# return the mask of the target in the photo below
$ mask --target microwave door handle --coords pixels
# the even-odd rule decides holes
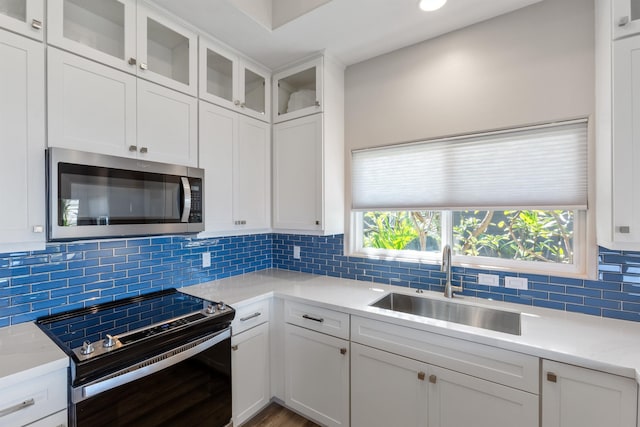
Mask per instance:
[[[187,223],[189,219],[191,208],[191,190],[189,181],[188,177],[181,177],[181,179],[183,190],[183,210],[181,220],[182,223]]]

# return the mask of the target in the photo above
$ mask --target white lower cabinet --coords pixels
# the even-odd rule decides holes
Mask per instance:
[[[635,427],[637,422],[637,415],[638,383],[633,379],[547,360],[543,360],[542,395],[542,427]]]
[[[232,377],[233,381],[232,400],[234,425],[240,425],[254,415],[270,402],[271,395],[270,380],[269,345],[270,341],[269,326],[267,322],[232,336]]]
[[[27,425],[26,427],[67,427],[68,423],[68,414],[67,410],[63,410],[39,420]]]
[[[428,411],[427,402],[428,382],[426,376],[428,365],[418,361],[355,343],[351,343],[351,427],[385,427],[389,426],[420,427],[426,426]]]
[[[321,424],[330,427],[349,426],[349,340],[334,337],[289,324],[285,324],[285,358],[284,362],[285,382],[285,405]]]
[[[539,423],[539,395],[533,394],[439,367],[430,367],[428,374],[429,387],[428,398],[428,427],[458,427],[463,426],[486,427],[537,427]]]

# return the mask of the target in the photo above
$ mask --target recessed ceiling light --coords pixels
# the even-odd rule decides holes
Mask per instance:
[[[420,0],[419,6],[421,10],[426,11],[434,11],[439,9],[448,1],[446,0]]]

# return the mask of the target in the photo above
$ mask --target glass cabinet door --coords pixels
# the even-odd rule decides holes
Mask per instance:
[[[277,113],[273,121],[278,122],[295,118],[311,114],[322,111],[322,58],[298,66],[278,74],[274,78],[275,89],[274,92],[274,108]]]
[[[44,17],[43,14],[43,0],[0,0],[0,27],[4,28],[41,41],[43,40]]]
[[[200,85],[199,94],[200,98],[227,108],[234,109],[241,103],[238,93],[238,84],[237,79],[238,69],[236,56],[232,53],[202,38],[201,37],[199,54],[200,60]]]
[[[268,71],[257,68],[243,63],[240,68],[242,72],[241,81],[241,89],[242,101],[240,105],[243,113],[254,117],[264,121],[269,121],[269,114],[268,107],[270,104],[270,94],[269,75]]]
[[[61,48],[131,73],[136,73],[135,34],[135,0],[48,0],[48,15],[50,24],[48,35],[48,43]]]
[[[613,37],[615,39],[640,33],[640,0],[613,0]]]
[[[194,96],[196,95],[197,57],[197,35],[193,32],[180,26],[143,6],[138,6],[138,24],[137,28],[138,38],[138,76],[142,77],[171,88]]]

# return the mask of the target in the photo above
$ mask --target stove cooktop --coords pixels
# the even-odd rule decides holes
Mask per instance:
[[[183,343],[229,326],[235,314],[234,310],[223,303],[212,302],[181,293],[175,289],[166,290],[39,318],[36,323],[46,333],[72,358],[72,377],[89,377],[105,371],[112,371],[132,362],[166,350],[177,343]]]

